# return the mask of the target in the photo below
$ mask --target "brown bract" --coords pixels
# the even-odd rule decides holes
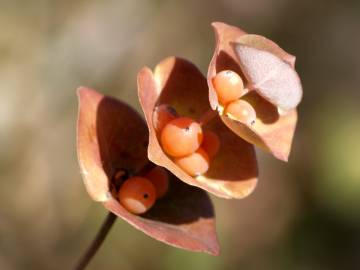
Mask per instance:
[[[255,188],[257,181],[257,164],[253,146],[240,138],[227,128],[223,124],[218,116],[209,123],[202,128],[214,131],[219,137],[221,142],[220,151],[211,161],[209,171],[203,175],[196,177],[192,177],[187,174],[180,168],[164,153],[159,142],[159,134],[155,131],[153,123],[154,111],[155,107],[164,104],[168,104],[175,108],[179,115],[199,119],[210,110],[208,98],[208,88],[206,79],[196,67],[191,63],[183,59],[173,57],[169,57],[158,64],[153,73],[149,68],[145,67],[138,73],[138,92],[141,106],[144,112],[149,131],[149,139],[148,156],[150,160],[157,164],[166,168],[180,179],[189,184],[206,190],[220,197],[229,198],[242,198],[250,194]]]
[[[89,195],[96,201],[101,201],[107,209],[150,236],[158,240],[174,246],[194,251],[206,252],[213,255],[218,255],[219,249],[215,227],[213,206],[206,192],[180,182],[175,176],[170,176],[170,187],[166,196],[156,202],[154,206],[148,212],[141,216],[132,214],[120,205],[116,197],[118,187],[113,179],[119,170],[131,175],[139,174],[150,165],[147,155],[148,131],[145,123],[139,114],[127,105],[113,98],[105,96],[90,89],[81,86],[78,90],[79,102],[79,111],[77,131],[77,145],[78,157],[84,182]]]
[[[257,119],[254,125],[240,122],[223,115],[220,117],[228,127],[241,137],[269,152],[279,159],[287,162],[290,151],[297,120],[297,116],[296,109],[284,110],[279,109],[273,100],[265,99],[273,94],[277,97],[279,95],[274,91],[279,89],[279,85],[284,89],[288,89],[278,80],[274,80],[267,84],[272,88],[267,96],[258,89],[252,88],[252,83],[248,78],[258,78],[254,75],[262,74],[259,72],[250,77],[248,72],[257,71],[256,67],[258,63],[251,65],[252,61],[240,61],[240,55],[236,52],[235,48],[250,48],[250,52],[264,52],[265,56],[264,59],[269,56],[276,63],[277,59],[282,62],[280,67],[292,76],[290,76],[291,85],[299,86],[297,74],[293,74],[294,71],[295,57],[287,53],[272,41],[264,37],[252,34],[248,34],[239,28],[222,23],[217,22],[212,24],[215,30],[216,42],[216,48],[208,70],[207,80],[209,87],[209,99],[212,109],[218,109],[219,104],[212,83],[212,78],[219,72],[223,70],[232,70],[241,75],[250,91],[244,98],[248,100],[253,106],[257,114]],[[301,99],[301,93],[297,91],[302,88],[300,83],[300,88],[291,88],[290,91],[280,98],[280,103],[291,107]],[[291,95],[293,89],[295,89],[296,95]],[[286,102],[291,98],[295,98],[289,103]],[[253,55],[251,55],[248,59],[254,59]],[[288,76],[284,80],[288,84]],[[249,53],[245,50],[240,51],[242,52]],[[251,66],[250,70],[245,68]],[[289,98],[285,97],[290,93]],[[285,72],[280,73],[285,76]]]

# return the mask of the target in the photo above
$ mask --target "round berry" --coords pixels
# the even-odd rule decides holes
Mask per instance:
[[[167,171],[162,167],[158,166],[156,166],[156,167],[146,174],[146,178],[150,180],[154,186],[156,191],[156,195],[157,199],[163,197],[166,193],[168,191],[169,185],[169,179]]]
[[[187,156],[174,159],[174,162],[188,174],[191,176],[196,176],[201,175],[208,171],[209,167],[209,157],[207,153],[201,148],[198,148],[194,153]]]
[[[229,70],[225,70],[220,72],[213,78],[212,82],[218,98],[219,103],[225,105],[233,101],[238,99],[245,93],[244,89],[244,85],[242,80],[240,76],[236,72]]]
[[[134,214],[143,214],[152,207],[155,202],[156,198],[156,191],[154,186],[151,181],[145,178],[141,177],[133,177],[128,179],[124,182],[120,188],[118,195],[119,200],[123,207],[127,209],[130,212]]]
[[[177,117],[177,113],[175,109],[169,105],[165,104],[163,104],[161,105],[156,107],[154,111],[153,118],[153,125],[155,129],[157,132],[161,132],[161,131],[165,126],[167,124],[172,120],[173,120]]]
[[[198,149],[201,144],[203,138],[202,129],[199,123],[196,122],[190,118],[184,117],[179,117],[169,122],[163,129],[161,133],[161,138],[160,138],[163,149],[167,154],[173,157],[180,157],[188,155],[194,152]]]
[[[228,105],[225,110],[225,113],[230,117],[236,120],[247,124],[250,125],[254,124],[256,119],[256,113],[254,109],[251,105],[251,104],[244,100],[236,100]]]
[[[213,157],[218,153],[220,146],[220,141],[219,136],[215,133],[211,131],[205,131],[203,137],[203,141],[201,147],[208,155],[209,157]]]

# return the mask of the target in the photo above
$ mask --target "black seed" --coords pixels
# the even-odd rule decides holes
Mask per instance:
[[[172,115],[176,116],[177,114],[176,110],[172,107],[170,106],[167,107],[168,113],[169,111]]]
[[[114,173],[112,177],[111,182],[117,191],[118,191],[120,187],[124,181],[125,180],[129,178],[129,171],[126,170],[122,168],[118,168]]]

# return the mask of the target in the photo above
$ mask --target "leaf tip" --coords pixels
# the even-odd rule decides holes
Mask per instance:
[[[287,163],[289,158],[289,153],[274,153],[274,156],[278,159],[282,161]]]
[[[80,97],[84,95],[88,92],[91,91],[95,91],[87,87],[83,86],[79,86],[76,90],[78,96]]]
[[[153,72],[151,70],[149,67],[145,66],[143,67],[142,67],[138,73],[137,78],[138,81],[141,80],[142,77],[147,75]]]
[[[219,256],[221,254],[219,245],[218,244],[217,242],[216,245],[210,249],[208,250],[208,254],[212,255],[213,256]]]
[[[215,21],[216,22],[212,22],[211,25],[212,27],[216,29],[218,27],[224,24],[223,22]]]
[[[86,98],[96,98],[97,96],[99,99],[102,95],[98,92],[95,90],[88,87],[82,86],[81,86],[76,89],[76,90],[79,102]]]

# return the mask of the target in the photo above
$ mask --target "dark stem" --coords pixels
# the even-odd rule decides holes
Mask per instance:
[[[215,110],[214,110],[211,109],[207,111],[202,115],[198,118],[197,122],[198,122],[203,126],[207,124],[217,116],[218,116],[218,112]]]
[[[78,263],[74,269],[75,270],[81,270],[85,269],[85,268],[96,253],[101,246],[109,231],[114,223],[116,219],[116,215],[112,214],[114,213],[109,212],[100,229],[95,238],[87,250]]]

